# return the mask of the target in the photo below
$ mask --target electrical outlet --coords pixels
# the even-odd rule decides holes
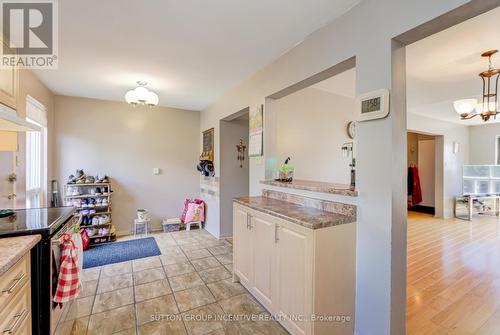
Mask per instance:
[[[161,173],[161,172],[160,168],[153,168],[153,174],[156,175],[160,175]]]

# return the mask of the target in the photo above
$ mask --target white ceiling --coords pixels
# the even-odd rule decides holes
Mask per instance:
[[[38,77],[56,94],[123,101],[125,92],[135,86],[137,80],[147,81],[149,88],[157,92],[160,98],[160,105],[196,110],[201,110],[212,103],[225,92],[260,69],[303,40],[311,33],[347,11],[361,0],[269,0],[265,1],[203,0],[106,0],[59,1],[59,68],[55,70],[36,70]]]
[[[485,124],[479,117],[463,122],[454,111],[452,105],[454,100],[472,97],[480,98],[482,94],[482,83],[478,74],[487,69],[488,65],[487,59],[480,57],[481,52],[492,49],[500,49],[500,7],[491,11],[415,43],[407,47],[407,100],[409,112],[426,116],[432,118],[464,125]],[[493,64],[496,68],[500,67],[500,53],[493,58]]]

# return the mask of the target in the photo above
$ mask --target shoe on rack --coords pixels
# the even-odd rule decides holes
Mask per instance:
[[[96,203],[95,201],[95,206],[98,207],[102,207],[102,199],[100,198],[95,199]]]
[[[95,214],[96,212],[96,210],[94,209],[90,209],[89,212],[89,214]]]
[[[103,215],[99,216],[99,223],[101,224],[105,224],[109,222],[109,217],[106,215]]]
[[[93,176],[87,175],[85,178],[85,183],[86,183],[90,184],[95,182],[95,178]]]
[[[101,193],[101,189],[102,188],[98,187],[94,189],[94,193],[95,195],[99,195],[103,194]]]
[[[107,198],[103,198],[102,201],[102,206],[108,206],[108,199]]]
[[[96,216],[95,215],[92,219],[91,223],[93,224],[91,225],[98,225],[99,223],[99,218]]]
[[[86,231],[89,237],[95,236],[98,232],[99,231],[95,228],[86,228]]]

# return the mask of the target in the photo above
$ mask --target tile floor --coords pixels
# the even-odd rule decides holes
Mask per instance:
[[[166,334],[213,335],[259,335],[289,334],[276,322],[266,319],[249,319],[248,316],[255,315],[268,316],[267,312],[240,284],[232,282],[232,246],[228,241],[216,239],[203,229],[177,232],[153,234],[161,251],[161,255],[83,270],[83,288],[78,299],[66,308],[56,333],[58,335],[85,335],[127,334],[154,335]],[[221,316],[240,316],[239,320],[221,320]]]

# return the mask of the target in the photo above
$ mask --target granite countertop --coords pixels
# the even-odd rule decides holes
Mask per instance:
[[[289,202],[261,196],[255,196],[253,197],[240,197],[232,199],[234,202],[279,218],[295,223],[310,229],[319,229],[344,224],[352,223],[357,220],[354,216],[326,211]]]
[[[40,241],[41,237],[40,235],[27,235],[25,236],[2,238],[0,240],[0,276],[4,274],[8,270],[20,259],[21,259],[24,254],[29,251]]]
[[[357,197],[359,192],[349,190],[349,185],[316,181],[302,180],[295,179],[291,182],[284,182],[273,180],[264,180],[260,181],[260,183],[268,185],[286,188],[305,190],[310,191],[324,193],[335,194],[344,196]]]

